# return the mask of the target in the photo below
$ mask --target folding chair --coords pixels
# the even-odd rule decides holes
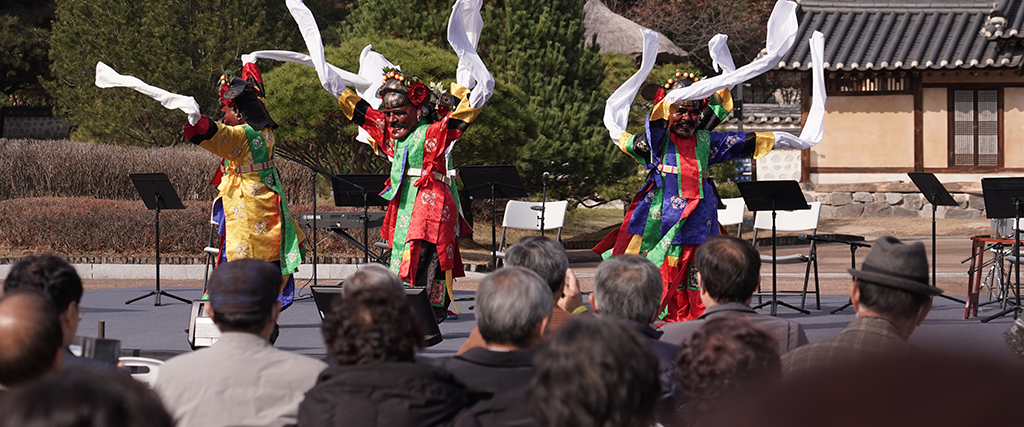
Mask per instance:
[[[119,357],[119,362],[130,369],[132,378],[144,383],[152,387],[155,383],[158,377],[159,368],[164,362],[157,359],[142,357],[126,357]],[[145,368],[145,372],[137,372],[140,368]]]
[[[807,210],[787,211],[778,211],[776,217],[776,231],[783,232],[809,231],[811,235],[816,235],[816,229],[818,224],[821,202],[810,202],[811,209]],[[804,310],[811,268],[813,264],[815,283],[815,289],[811,293],[815,294],[817,310],[820,310],[820,295],[816,247],[816,242],[811,239],[807,256],[800,253],[780,256],[776,257],[776,265],[793,264],[806,264],[805,279],[802,291],[777,291],[777,293],[790,293],[802,295],[800,308]],[[753,243],[757,244],[758,230],[772,230],[772,216],[770,211],[759,211],[755,213]],[[772,263],[772,256],[761,254],[762,263]],[[758,293],[758,301],[764,295],[759,286]]]
[[[729,198],[720,200],[727,207],[724,209],[718,209],[718,221],[723,227],[733,225],[737,225],[738,227],[736,236],[741,238],[743,220],[745,208],[744,200],[741,198]]]
[[[510,200],[506,205],[503,220],[501,236],[498,246],[499,250],[497,254],[499,258],[504,259],[504,251],[506,247],[506,233],[508,229],[515,229],[535,231],[541,231],[541,214],[542,204],[538,202],[529,202]],[[557,230],[556,241],[560,241],[562,228],[564,223],[568,202],[564,201],[553,201],[545,203],[544,231]]]

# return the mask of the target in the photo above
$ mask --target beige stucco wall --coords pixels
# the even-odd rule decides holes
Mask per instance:
[[[914,130],[913,99],[912,95],[887,95],[883,96],[829,96],[826,108],[824,137],[820,144],[811,149],[811,167],[914,167]]]
[[[1004,167],[1024,167],[1024,88],[1016,87],[1008,87],[1004,89],[1004,163]]]
[[[925,88],[922,93],[923,125],[923,160],[925,168],[946,168],[948,163],[948,96],[946,88]]]

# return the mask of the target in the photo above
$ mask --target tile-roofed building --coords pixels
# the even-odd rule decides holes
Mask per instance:
[[[879,0],[835,1],[803,0],[800,4],[801,14],[797,40],[806,40],[814,30],[821,31],[830,43],[825,51],[825,69],[832,71],[864,71],[976,69],[1020,66],[1024,53],[1024,3],[1017,0],[1001,0],[996,5],[994,0]],[[788,70],[810,70],[810,54],[806,42],[796,46],[782,61],[780,68]]]
[[[810,58],[807,41],[814,30],[824,33],[827,100],[824,138],[820,144],[802,152],[802,181],[820,184],[881,183],[908,181],[907,172],[934,172],[941,182],[977,183],[985,176],[1024,176],[1024,125],[1024,80],[1024,0],[799,0],[797,43],[776,67],[776,73],[799,73],[802,77],[802,111],[806,114],[810,104]]]

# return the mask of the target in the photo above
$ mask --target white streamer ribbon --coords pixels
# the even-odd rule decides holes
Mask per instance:
[[[116,71],[102,62],[98,62],[96,66],[95,85],[101,88],[124,87],[133,89],[158,101],[167,109],[178,109],[188,114],[188,121],[190,125],[195,125],[201,118],[199,106],[193,97],[175,94],[148,84],[135,77],[118,74]]]
[[[781,0],[776,3],[768,22],[768,33],[766,43],[767,51],[766,55],[732,72],[709,78],[699,81],[687,87],[673,90],[666,95],[666,101],[673,105],[686,100],[697,100],[706,98],[723,88],[732,87],[764,73],[775,67],[794,44],[798,24],[796,16],[797,3],[785,0]]]
[[[803,149],[811,147],[820,142],[823,136],[826,95],[823,67],[823,56],[824,42],[822,33],[815,31],[809,41],[812,60],[812,104],[804,126],[799,137],[783,132],[773,132],[775,139],[775,148],[790,148]]]
[[[469,96],[469,106],[473,108],[481,108],[492,95],[494,87],[494,80],[476,51],[477,44],[483,24],[480,14],[481,0],[457,0],[452,9],[448,27],[448,41],[459,58],[459,63],[456,74],[456,83],[472,90]]]
[[[621,135],[625,132],[628,121],[630,106],[635,98],[637,93],[655,65],[659,40],[658,34],[648,29],[641,29],[643,41],[642,59],[640,69],[618,88],[613,93],[607,100],[603,120],[612,140],[617,143]]]
[[[316,70],[322,86],[336,98],[340,96],[347,85],[346,80],[336,71],[336,67],[329,67],[325,59],[323,44],[317,24],[311,12],[301,0],[286,0],[286,5],[297,24],[305,42],[313,66]]]
[[[736,70],[736,68],[729,48],[727,44],[728,36],[724,34],[717,34],[708,42],[709,53],[712,60],[712,64],[715,71],[719,71],[723,74],[727,74]]]

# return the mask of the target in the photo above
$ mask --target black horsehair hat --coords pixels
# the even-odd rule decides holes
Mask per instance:
[[[901,290],[912,293],[934,296],[943,293],[941,289],[929,285],[929,265],[924,245],[920,242],[905,244],[893,236],[883,236],[876,241],[862,264],[861,269],[848,268],[848,272],[857,280]]]

